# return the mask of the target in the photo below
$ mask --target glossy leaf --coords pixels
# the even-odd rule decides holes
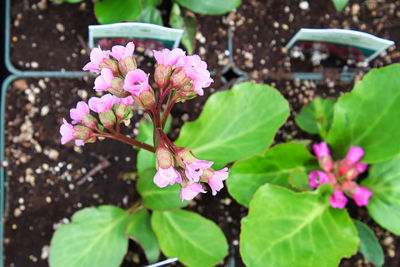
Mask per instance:
[[[333,266],[338,266],[341,258],[350,256],[356,253],[359,242],[356,229],[346,210],[335,209],[330,206],[329,196],[332,191],[332,187],[328,190],[323,190],[327,187],[320,186],[320,190],[312,192],[296,193],[278,186],[268,184],[261,187],[256,193],[250,204],[249,215],[241,220],[240,251],[245,264],[252,267],[277,266]]]
[[[103,24],[107,24],[125,21],[134,21],[140,14],[142,10],[142,6],[140,0],[104,0],[100,1],[96,1],[94,9],[95,10],[95,14],[99,23]]]
[[[349,1],[350,0],[332,0],[333,4],[334,4],[335,8],[338,12],[341,12],[345,7]]]
[[[155,6],[160,4],[160,0],[141,0],[142,6],[142,10],[140,15],[136,20],[136,21],[141,22],[155,24],[163,26],[162,18],[160,12]]]
[[[314,134],[319,134],[322,139],[326,139],[327,134],[332,123],[333,115],[334,101],[330,99],[326,99],[316,98],[307,106],[301,111],[301,113],[296,116],[296,122],[300,128],[309,133]]]
[[[197,157],[201,159],[215,162],[213,168],[217,169],[221,168],[230,162],[248,157],[257,154],[263,153],[271,143],[278,129],[285,121],[289,114],[288,103],[277,90],[267,85],[248,83],[242,83],[235,86],[230,90],[216,93],[211,96],[207,101],[200,116],[196,121],[187,123],[182,127],[180,135],[175,145],[191,148]]]
[[[182,207],[187,205],[189,201],[182,201],[180,197],[180,188],[179,184],[175,183],[174,185],[163,188],[159,188],[153,181],[154,176],[157,170],[153,169],[150,169],[141,173],[140,177],[137,183],[137,191],[141,196],[143,201],[143,205],[148,208],[154,210],[168,210]]]
[[[334,149],[338,157],[344,157],[351,145],[356,146],[360,146],[365,150],[365,155],[361,160],[367,163],[374,163],[387,160],[400,153],[400,81],[399,77],[400,69],[400,64],[394,64],[387,67],[372,70],[359,82],[355,86],[352,92],[342,95],[335,105],[333,124],[329,133],[327,141]]]
[[[51,242],[49,261],[51,267],[94,267],[103,266],[116,267],[121,264],[128,247],[128,240],[124,235],[124,230],[126,226],[129,214],[125,211],[117,207],[111,206],[100,206],[98,207],[86,208],[79,211],[73,215],[71,223],[67,224],[62,224],[56,231]]]
[[[292,172],[296,169],[304,170],[307,173],[318,168],[318,164],[316,160],[308,151],[304,146],[294,143],[287,143],[285,144],[277,145],[266,152],[264,156],[256,156],[240,161],[236,162],[230,170],[229,178],[226,180],[228,190],[235,200],[242,205],[247,206],[258,188],[267,183],[269,183],[289,187],[288,179]]]
[[[154,231],[158,239],[162,253],[168,257],[177,257],[184,265],[191,266],[215,266],[227,255],[228,247],[226,239],[220,228],[213,222],[195,213],[184,210],[173,210],[175,211],[153,212],[151,222]]]
[[[292,188],[296,190],[303,191],[310,191],[313,189],[309,184],[309,179],[308,174],[305,170],[304,168],[295,168],[290,174],[288,180],[289,183]]]
[[[151,227],[150,216],[149,212],[145,209],[141,209],[134,212],[130,217],[128,226],[126,230],[126,234],[141,245],[149,262],[153,263],[157,261],[159,256],[159,248],[157,239]]]
[[[176,0],[176,2],[188,9],[196,13],[210,15],[221,15],[231,11],[236,8],[241,4],[241,0],[226,0],[222,1],[204,0],[199,1],[197,0]]]
[[[171,12],[170,19],[170,23],[173,28],[183,29],[184,31],[181,42],[185,47],[188,53],[189,54],[193,54],[194,50],[195,43],[196,27],[196,19],[195,15],[191,12],[185,11],[187,12],[182,12],[178,4],[174,3]]]
[[[372,218],[383,227],[399,236],[400,234],[400,160],[400,156],[397,157],[389,161],[376,164],[371,167],[369,171],[369,176],[360,184],[371,190],[373,194],[367,207]]]
[[[359,250],[363,255],[365,259],[373,263],[377,267],[383,266],[384,260],[384,254],[381,246],[375,234],[368,226],[361,222],[357,220],[353,220],[354,223],[357,229],[360,240]]]

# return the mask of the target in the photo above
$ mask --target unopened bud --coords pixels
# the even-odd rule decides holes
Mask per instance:
[[[200,180],[207,183],[209,180],[210,179],[214,176],[214,170],[210,168],[203,170],[203,174],[200,176]]]
[[[174,164],[174,160],[172,155],[170,151],[166,148],[161,146],[157,149],[156,154],[156,165],[157,169],[160,168],[167,169],[173,165]]]
[[[81,124],[91,129],[97,129],[98,127],[98,123],[97,119],[93,116],[89,114],[87,114],[82,117],[82,119]]]
[[[173,67],[169,66],[168,67],[162,64],[159,64],[155,69],[154,75],[155,81],[157,85],[160,89],[165,87],[168,83],[172,73],[172,68]]]
[[[358,185],[354,182],[350,181],[346,181],[342,183],[342,192],[343,190],[346,194],[351,195],[353,194],[355,189],[357,186]]]
[[[179,165],[183,168],[187,168],[186,167],[184,163],[185,162],[189,164],[194,162],[196,159],[196,158],[191,150],[187,148],[180,148],[175,152],[176,156],[175,158],[176,158],[178,165]]]
[[[146,108],[153,105],[155,103],[155,99],[154,92],[150,89],[148,90],[146,90],[140,93],[139,98],[139,100],[141,104],[144,108]]]
[[[175,69],[175,70],[172,74],[170,79],[170,83],[172,87],[178,89],[184,86],[190,82],[191,80],[187,75],[184,69],[182,68],[177,68],[179,69]]]
[[[124,80],[118,77],[115,77],[111,82],[111,88],[108,88],[108,92],[120,98],[122,98],[126,97],[130,95],[130,93],[125,90],[124,89]]]
[[[113,127],[113,126],[116,122],[116,117],[113,111],[114,110],[110,110],[103,112],[99,113],[99,115],[100,121],[104,127],[108,129]]]
[[[109,68],[113,72],[114,76],[118,76],[119,74],[118,68],[118,64],[116,60],[109,58],[104,58],[104,61],[98,65],[100,66],[98,67],[105,67]]]
[[[137,64],[134,58],[132,57],[124,57],[126,58],[122,59],[118,62],[118,66],[119,70],[123,76],[126,76],[128,72],[132,71],[136,69],[137,69]]]
[[[73,127],[77,130],[73,133],[73,136],[75,139],[86,140],[92,137],[93,132],[92,131],[92,130],[87,127],[81,125],[77,125]]]
[[[322,157],[319,161],[320,165],[325,172],[331,172],[333,168],[333,161],[331,157],[331,156],[327,155],[329,156],[326,156]]]
[[[125,120],[132,118],[133,114],[132,105],[127,105],[120,103],[118,103],[113,106],[115,113],[115,115],[120,121]]]

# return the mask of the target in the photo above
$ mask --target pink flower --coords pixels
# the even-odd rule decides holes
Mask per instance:
[[[123,60],[127,57],[132,57],[135,49],[135,46],[133,42],[129,42],[125,47],[121,45],[117,45],[112,47],[112,49],[111,56],[118,60],[118,61]]]
[[[372,192],[368,189],[364,187],[360,186],[359,186],[355,188],[354,193],[352,196],[358,206],[366,206],[369,202],[370,197],[372,196]]]
[[[220,191],[224,186],[222,182],[228,178],[228,168],[226,168],[226,167],[221,170],[217,171],[213,171],[213,175],[212,177],[208,179],[208,183],[212,190],[212,195],[215,196],[219,190]]]
[[[317,188],[319,185],[330,182],[329,181],[329,178],[327,174],[324,172],[317,170],[316,171],[312,171],[309,175],[309,179],[310,179],[309,185],[314,188]]]
[[[128,106],[132,104],[133,104],[134,100],[133,100],[132,96],[127,96],[129,97],[121,98],[120,99],[119,103],[126,105],[124,106]]]
[[[135,69],[137,70],[131,71],[129,72],[125,78],[124,89],[129,92],[133,95],[137,97],[139,97],[142,92],[145,91],[150,90],[149,88],[148,79],[148,75],[144,71],[140,69]]]
[[[92,71],[98,74],[99,72],[100,74],[100,67],[99,65],[103,62],[105,58],[109,58],[110,52],[111,51],[104,51],[99,48],[95,48],[91,51],[90,58],[91,62],[87,63],[83,68],[83,70],[88,71],[86,70]]]
[[[364,152],[362,148],[360,147],[355,147],[351,146],[348,153],[345,158],[346,160],[351,162],[351,163],[355,164],[364,156]]]
[[[113,107],[114,104],[119,103],[119,98],[110,94],[106,94],[101,97],[102,98],[95,97],[91,97],[88,102],[89,104],[90,109],[97,113],[105,112],[109,110]]]
[[[165,48],[161,52],[159,51],[153,50],[154,54],[154,58],[155,57],[158,64],[161,65],[161,64],[167,67],[176,65],[179,58],[184,57],[185,57],[185,52],[181,49],[178,48],[174,49],[171,52],[170,50]]]
[[[186,185],[181,189],[180,196],[182,200],[190,200],[194,198],[199,193],[206,193],[206,191],[202,188],[201,184],[193,183],[195,184],[188,184]]]
[[[358,162],[356,165],[357,170],[359,174],[360,174],[366,171],[366,170],[368,166],[368,164],[362,162]]]
[[[113,86],[111,86],[111,82],[114,78],[114,76],[111,70],[107,68],[102,68],[101,73],[102,74],[95,79],[95,84],[94,89],[97,91],[106,91]]]
[[[62,136],[61,140],[61,144],[63,144],[63,145],[69,142],[70,141],[75,139],[74,134],[74,133],[78,131],[75,129],[73,125],[69,124],[63,117],[63,123],[60,128],[60,132]],[[75,144],[78,146],[83,146],[84,144],[84,140],[75,140]]]
[[[156,185],[161,188],[166,187],[169,183],[169,185],[173,185],[176,182],[181,183],[182,181],[181,175],[180,175],[178,171],[175,170],[173,166],[171,166],[167,169],[159,168],[153,180]]]
[[[204,93],[203,88],[208,87],[214,80],[210,78],[210,74],[207,68],[206,62],[202,61],[198,55],[191,56],[179,57],[177,64],[178,67],[182,67],[186,74],[192,81],[192,85],[194,86],[194,90],[198,95],[202,96]]]
[[[83,101],[79,101],[77,104],[76,108],[71,109],[70,112],[70,116],[72,120],[72,124],[75,124],[81,122],[84,116],[88,114],[89,114],[90,111],[88,105]]]
[[[192,182],[198,182],[200,179],[200,177],[203,173],[203,171],[211,167],[214,163],[214,162],[207,161],[203,161],[196,158],[192,163],[187,163],[185,160],[184,163],[186,168],[185,169],[185,173],[187,178]]]
[[[337,190],[330,196],[330,202],[332,207],[335,208],[342,209],[346,206],[347,202],[348,201],[346,197],[342,192],[343,191]]]
[[[330,155],[330,152],[328,146],[326,142],[320,142],[322,143],[313,145],[313,149],[318,159],[322,159],[322,158]]]

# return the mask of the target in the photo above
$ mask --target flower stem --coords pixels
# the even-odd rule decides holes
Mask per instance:
[[[154,153],[155,152],[155,148],[152,146],[134,139],[128,137],[119,133],[117,133],[114,135],[105,133],[102,133],[98,134],[93,134],[93,136],[99,137],[103,137],[112,139],[117,140],[130,145],[139,147],[147,150]]]

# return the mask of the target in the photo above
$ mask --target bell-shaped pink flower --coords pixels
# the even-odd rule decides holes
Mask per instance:
[[[153,180],[156,185],[161,188],[163,188],[167,186],[168,185],[172,185],[176,182],[180,183],[183,181],[182,180],[181,176],[177,170],[175,170],[173,166],[168,167],[170,168],[164,169],[161,166],[158,170]]]
[[[213,81],[207,68],[207,63],[201,60],[201,59],[197,54],[192,56],[187,56],[179,58],[176,65],[179,67],[182,67],[188,77],[192,80],[191,82],[194,87],[194,91],[201,96],[204,94],[203,88],[208,87]]]
[[[355,164],[364,156],[364,152],[362,148],[361,147],[357,147],[351,146],[345,159],[350,162],[354,164]]]
[[[185,200],[190,200],[192,199],[200,193],[206,193],[206,191],[202,188],[201,184],[195,183],[191,184],[188,184],[183,187],[182,188],[180,194],[182,201]]]
[[[118,45],[112,47],[112,49],[111,56],[118,60],[118,61],[123,60],[127,57],[132,57],[135,49],[135,46],[133,42],[129,42],[126,46]]]
[[[102,74],[95,79],[95,84],[94,89],[97,91],[106,91],[110,88],[112,88],[111,82],[114,78],[114,76],[111,70],[107,68],[102,68],[101,73]]]
[[[221,170],[217,171],[213,171],[213,176],[207,180],[210,187],[212,190],[212,194],[214,197],[217,193],[219,191],[224,187],[223,182],[225,180],[228,178],[228,167],[227,169],[226,167]]]
[[[337,189],[330,197],[330,203],[333,208],[343,209],[346,205],[348,200],[347,199],[345,195],[344,195],[342,191],[338,190]]]
[[[177,64],[178,59],[182,57],[185,57],[185,52],[181,49],[178,48],[171,50],[165,48],[161,51],[159,51],[153,50],[155,59],[159,65],[163,65],[167,67],[170,66],[172,67]]]
[[[86,64],[83,68],[83,70],[88,71],[92,71],[98,74],[100,73],[100,67],[99,65],[103,62],[105,58],[109,58],[110,52],[111,51],[104,51],[99,48],[95,48],[91,51],[90,58],[90,62]]]
[[[364,187],[360,186],[359,186],[355,188],[354,193],[351,197],[353,198],[358,206],[364,206],[368,205],[370,197],[371,197],[373,193],[368,189]]]
[[[368,167],[368,164],[362,162],[358,162],[356,165],[357,170],[360,175],[362,173],[365,172]]]
[[[106,94],[101,97],[102,98],[95,97],[91,97],[88,102],[89,104],[89,108],[95,112],[98,113],[105,112],[109,110],[113,107],[114,104],[119,103],[120,99],[117,97],[110,94]]]
[[[88,114],[89,114],[90,111],[88,105],[83,101],[79,101],[77,104],[76,108],[71,109],[70,112],[70,116],[72,120],[72,124],[75,124],[81,122],[84,116]]]
[[[62,136],[61,140],[61,144],[63,144],[63,145],[69,142],[70,141],[75,139],[74,134],[74,133],[78,131],[75,129],[73,125],[69,124],[63,117],[63,123],[60,128],[60,132]],[[75,140],[75,144],[78,146],[83,146],[84,144],[84,140]]]
[[[140,94],[144,91],[150,90],[149,87],[148,81],[148,77],[149,75],[144,72],[144,71],[140,69],[136,69],[136,70],[128,72],[127,76],[126,76],[124,85],[124,89],[133,95],[139,98]]]
[[[214,163],[215,162],[200,160],[196,158],[192,163],[188,163],[184,161],[185,167],[186,167],[185,170],[186,177],[192,182],[198,182],[200,179],[200,177],[203,173],[203,171],[211,167]]]
[[[314,188],[320,187],[319,186],[319,185],[330,182],[329,181],[329,178],[327,174],[325,172],[318,170],[314,170],[316,171],[312,171],[309,175],[309,180],[310,178],[309,185]]]
[[[313,145],[313,149],[318,159],[322,159],[322,158],[330,155],[330,151],[328,146],[326,142],[320,142],[322,143]]]
[[[133,98],[131,97],[133,96],[127,96],[129,97],[121,98],[120,97],[119,103],[124,104],[126,106],[132,105],[134,102]]]

